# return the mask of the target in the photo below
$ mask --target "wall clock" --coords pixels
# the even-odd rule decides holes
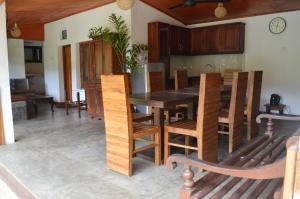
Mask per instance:
[[[269,28],[270,32],[274,34],[279,34],[283,32],[284,32],[284,31],[286,28],[287,24],[285,19],[281,17],[277,17],[275,18],[270,21]]]

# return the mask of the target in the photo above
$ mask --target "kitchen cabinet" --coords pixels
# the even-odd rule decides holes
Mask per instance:
[[[188,55],[190,52],[190,30],[186,28],[178,27],[174,26],[170,26],[169,28],[170,40],[170,54],[173,55]]]
[[[199,28],[195,29],[192,29],[191,32],[191,53],[192,55],[197,54],[205,54],[206,52],[207,47],[206,36],[207,30],[203,28]]]
[[[222,32],[223,42],[223,52],[226,53],[242,53],[244,52],[245,34],[245,24],[241,23],[236,23],[232,24],[225,25],[221,28],[223,28]]]
[[[244,52],[244,47],[245,25],[242,23],[233,23],[231,24],[227,24],[207,27],[203,27],[194,29],[192,29],[191,34],[191,55],[220,54],[235,54]]]
[[[89,115],[92,117],[102,118],[103,116],[102,94],[101,87],[101,74],[117,74],[122,73],[117,57],[111,45],[101,40],[94,40],[92,41],[83,42],[79,44],[80,48],[80,65],[81,83],[81,87],[85,89]]]

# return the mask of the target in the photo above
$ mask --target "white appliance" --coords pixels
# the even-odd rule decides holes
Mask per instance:
[[[161,73],[165,74],[165,68],[163,63],[148,63],[143,66],[143,68],[138,71],[133,72],[132,75],[132,87],[133,93],[143,93],[148,92],[148,87],[147,74],[149,72],[163,72]],[[138,111],[144,113],[148,112],[147,111],[147,108],[144,106],[137,106]],[[165,76],[164,74],[163,76]]]

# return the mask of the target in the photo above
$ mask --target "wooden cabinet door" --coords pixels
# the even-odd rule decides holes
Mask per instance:
[[[95,92],[95,88],[91,87],[87,88],[85,88],[86,93],[86,97],[88,110],[89,115],[94,117],[96,114],[96,99]]]
[[[103,73],[104,68],[103,65],[103,44],[102,40],[98,40],[93,43],[92,61],[93,62],[92,65],[94,66],[95,76],[95,82],[100,82],[100,78]]]
[[[103,106],[102,93],[101,86],[102,85],[98,84],[96,86],[95,92],[94,90],[95,99],[97,99],[96,102],[96,111],[95,116],[98,117],[103,118],[104,115],[103,110]]]
[[[174,26],[170,26],[169,32],[170,38],[170,43],[171,55],[187,55],[190,51],[190,36],[189,29]]]
[[[206,32],[207,32],[205,28],[196,28],[198,29],[193,29],[191,32],[191,54],[206,54],[207,52],[207,43]]]
[[[183,48],[183,55],[189,55],[191,51],[191,44],[190,46],[191,35],[190,30],[185,28],[183,28],[182,27],[180,36]]]
[[[244,49],[244,32],[245,32],[244,28],[244,24],[237,23],[239,24],[229,24],[224,26],[223,29],[223,52],[225,53],[234,52],[239,53],[243,53]]]
[[[148,23],[148,48],[149,46],[148,55],[148,59],[150,63],[160,62],[160,26],[158,22]]]
[[[169,35],[170,41],[169,39],[170,53],[172,55],[176,55],[180,54],[180,47],[181,43],[180,38],[180,32],[178,27],[174,26],[170,26],[169,29]]]
[[[223,46],[222,34],[223,28],[222,26],[214,26],[212,27],[208,27],[206,31],[207,31],[206,35],[207,39],[207,49],[206,49],[208,54],[217,54],[222,52]]]
[[[89,42],[85,42],[80,44],[80,65],[81,83],[82,87],[85,87],[85,84],[89,81],[90,73],[89,67],[90,63],[90,44]]]

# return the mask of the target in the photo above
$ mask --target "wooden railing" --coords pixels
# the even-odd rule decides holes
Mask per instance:
[[[200,160],[195,160],[189,159],[182,155],[174,155],[170,157],[167,162],[167,166],[172,169],[176,168],[178,163],[183,164],[185,168],[183,172],[184,181],[183,190],[187,190],[187,191],[195,189],[194,187],[195,181],[193,180],[194,174],[190,167],[195,167],[201,170],[205,170],[209,172],[235,177],[242,178],[257,180],[269,179],[284,178],[284,184],[282,188],[275,193],[275,198],[279,198],[290,199],[300,197],[300,132],[300,128],[299,131],[289,138],[286,143],[287,155],[281,159],[276,161],[273,163],[255,167],[250,168],[246,168],[212,163]],[[268,122],[266,134],[271,137],[274,135],[273,128],[273,119],[297,121],[300,121],[300,117],[290,116],[281,116],[266,114],[262,114],[257,117],[257,122],[260,123],[262,118],[267,118]]]

